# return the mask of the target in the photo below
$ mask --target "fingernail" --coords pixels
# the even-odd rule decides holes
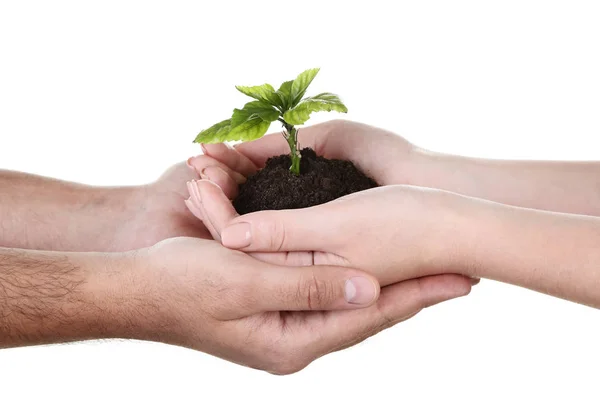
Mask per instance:
[[[348,303],[362,305],[368,304],[372,302],[376,295],[376,289],[373,282],[369,279],[364,277],[354,277],[347,280],[345,284],[345,298]]]
[[[202,142],[200,145],[200,146],[203,154],[206,155],[207,153],[207,151],[205,146]]]
[[[479,285],[480,279],[481,278],[470,278],[471,284],[473,286],[477,285],[478,283]]]
[[[251,244],[251,228],[249,223],[243,222],[226,227],[222,232],[221,235],[222,244],[226,247],[234,249],[244,248]]]
[[[202,170],[199,174],[201,178],[202,179],[207,180],[211,180],[208,174],[206,173],[207,169],[208,168],[206,168]]]
[[[188,161],[187,159],[186,164],[189,169],[193,171],[196,171],[195,167],[192,165],[192,161],[193,161],[195,157],[191,156],[193,157],[188,158]]]

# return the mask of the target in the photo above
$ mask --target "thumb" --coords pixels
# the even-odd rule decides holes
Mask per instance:
[[[228,248],[254,252],[309,251],[321,251],[330,252],[342,244],[340,238],[340,232],[344,232],[344,220],[336,210],[325,205],[321,205],[309,208],[295,210],[263,211],[244,215],[230,221],[221,233],[222,244]]]
[[[293,267],[267,266],[259,279],[260,290],[256,291],[258,304],[254,304],[254,308],[260,311],[299,311],[322,310],[341,310],[363,308],[372,305],[379,297],[380,287],[375,277],[364,272],[349,268],[329,266]]]

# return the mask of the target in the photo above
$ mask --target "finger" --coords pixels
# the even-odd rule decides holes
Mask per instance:
[[[225,171],[219,167],[213,166],[209,166],[204,169],[204,173],[201,177],[214,183],[219,186],[225,195],[229,199],[233,199],[237,197],[239,189],[238,183],[234,180],[232,176]]]
[[[201,221],[203,221],[204,217],[202,209],[196,207],[193,203],[190,197],[184,201],[189,211],[197,218]]]
[[[221,232],[233,219],[239,216],[232,204],[225,194],[218,185],[211,181],[206,180],[194,181],[195,187],[194,193],[199,197],[205,218],[210,224],[217,238],[221,239]]]
[[[333,251],[340,243],[340,232],[344,232],[344,225],[348,224],[347,219],[343,218],[342,214],[331,209],[326,204],[305,209],[289,210],[264,211],[243,215],[231,221],[222,231],[223,245],[230,248],[246,251],[274,252],[289,251]]]
[[[222,191],[210,181],[199,181],[191,183],[197,186],[191,193],[198,196],[201,207],[200,213],[207,222],[209,227],[214,233],[213,237],[216,239],[222,239],[222,230],[235,218],[239,216],[229,200],[226,199]],[[314,256],[312,251],[299,251],[295,252],[255,252],[251,254],[254,258],[271,264],[285,266],[309,266],[314,264]]]
[[[200,192],[198,188],[200,181],[195,180],[187,182],[187,186],[190,197],[185,203],[190,211],[199,218],[201,218],[206,228],[207,228],[214,240],[221,241],[220,233],[213,225],[212,221],[208,216],[205,210]],[[203,182],[209,182],[209,184],[214,185],[208,181]]]
[[[199,155],[188,159],[187,164],[188,166],[196,171],[199,176],[205,175],[205,169],[209,167],[218,167],[230,175],[237,184],[241,184],[245,182],[246,178],[241,174],[233,170],[226,165],[219,161],[207,155]]]
[[[250,159],[223,142],[218,144],[205,144],[201,145],[203,149],[204,154],[208,155],[226,165],[232,170],[237,172],[247,177],[257,172],[258,168]]]
[[[319,340],[322,344],[322,353],[324,354],[352,346],[379,332],[413,316],[425,308],[442,302],[469,294],[471,289],[470,279],[459,275],[446,274],[442,275],[424,277],[401,282],[381,289],[381,293],[377,303],[367,308],[347,313],[331,313],[328,318]]]
[[[265,311],[344,310],[368,307],[376,301],[379,294],[379,284],[374,277],[364,272],[349,268],[326,266],[312,266],[303,268],[276,266],[268,266],[260,269],[253,284],[257,297],[253,310],[258,312]]]
[[[257,252],[249,253],[249,255],[256,259],[270,264],[282,266],[290,266],[299,267],[316,265],[314,258],[314,253],[310,251],[304,251],[300,252],[275,252],[271,253],[267,252]],[[328,263],[331,265],[336,265],[336,263]]]

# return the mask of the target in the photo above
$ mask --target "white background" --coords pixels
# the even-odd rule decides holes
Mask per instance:
[[[349,118],[394,130],[417,144],[435,150],[482,157],[537,159],[599,159],[600,119],[600,6],[595,1],[421,1],[417,2],[347,1],[213,1],[200,2],[104,1],[0,1],[0,168],[14,169],[98,185],[141,184],[155,179],[166,167],[199,151],[191,142],[199,130],[227,117],[233,107],[243,104],[244,97],[235,91],[234,84],[250,85],[287,80],[308,67],[323,68],[309,92],[332,91],[341,95],[350,109]],[[0,399],[258,398],[262,399],[493,398],[599,398],[600,312],[518,288],[484,281],[468,297],[437,306],[352,349],[322,358],[297,375],[278,377],[236,366],[200,353],[164,345],[121,341],[0,350]],[[326,114],[314,118],[315,122],[334,117]]]

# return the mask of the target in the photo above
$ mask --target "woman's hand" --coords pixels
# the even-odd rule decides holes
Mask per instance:
[[[313,207],[295,210],[265,211],[239,216],[218,186],[209,181],[196,181],[189,184],[191,198],[187,202],[189,208],[198,217],[202,219],[214,237],[228,247],[250,253],[259,259],[278,265],[335,265],[356,267],[375,275],[382,286],[408,279],[424,276],[449,273],[473,276],[474,272],[461,261],[457,239],[469,234],[461,230],[468,211],[462,197],[446,192],[400,185],[381,187],[352,194],[328,203]]]
[[[380,185],[401,184],[410,183],[413,160],[414,146],[399,136],[385,130],[354,122],[342,120],[335,120],[328,122],[299,129],[299,142],[301,148],[310,147],[314,149],[317,155],[332,159],[342,159],[352,161],[358,168],[377,181]],[[210,179],[221,187],[228,197],[232,199],[237,196],[238,184],[244,181],[246,177],[263,167],[267,159],[273,156],[289,153],[289,147],[280,135],[272,134],[257,140],[240,144],[233,149],[224,144],[203,144],[204,154],[187,161],[205,179]]]
[[[367,271],[378,278],[381,285],[421,276],[451,273],[497,280],[600,308],[600,278],[597,272],[600,264],[600,218],[581,215],[565,214],[515,207],[437,190],[398,185],[382,187],[356,193],[319,206],[295,210],[265,211],[237,216],[229,201],[217,186],[208,181],[201,181],[192,200],[201,195],[201,202],[187,203],[194,214],[202,217],[212,234],[226,246],[249,252],[258,258],[275,263],[349,265]]]
[[[299,139],[301,147],[311,147],[320,155],[329,158],[349,160],[381,185],[402,184],[440,189],[514,206],[560,212],[600,216],[600,193],[596,184],[600,170],[600,161],[549,161],[491,160],[438,153],[415,146],[396,134],[371,126],[350,121],[338,120],[299,129]],[[190,159],[189,163],[199,172],[208,167],[203,177],[215,181],[230,198],[235,198],[237,191],[236,181],[264,166],[266,159],[273,156],[288,153],[287,143],[278,135],[268,135],[258,140],[237,145],[234,150],[223,144],[205,145],[205,155]]]

